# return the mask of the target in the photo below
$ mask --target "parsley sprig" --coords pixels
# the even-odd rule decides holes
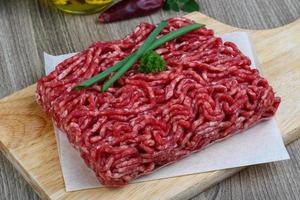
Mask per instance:
[[[180,11],[181,10],[187,12],[199,11],[200,7],[196,1],[194,0],[165,0],[164,6],[163,9],[166,10]]]
[[[152,50],[150,50],[145,53],[140,60],[140,64],[139,71],[143,73],[155,73],[166,70],[166,62],[159,54]]]

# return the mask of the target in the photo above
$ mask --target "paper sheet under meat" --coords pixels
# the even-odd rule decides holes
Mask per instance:
[[[230,168],[251,165],[289,159],[289,156],[283,143],[281,135],[274,118],[260,123],[253,127],[239,134],[233,136],[221,142],[216,143],[179,161],[157,170],[153,173],[135,180],[134,182],[139,182],[178,176]],[[66,191],[74,191],[84,189],[99,187],[103,187],[98,181],[93,171],[88,168],[79,154],[68,141],[66,135],[55,128],[55,131],[58,145],[61,167],[65,183]],[[234,42],[244,54],[250,58],[252,62],[252,66],[257,67],[257,64],[248,34],[243,32],[235,32],[221,36],[223,40]],[[58,63],[71,56],[75,54],[74,53],[57,56],[52,56],[44,53],[46,75],[49,74],[55,67]]]

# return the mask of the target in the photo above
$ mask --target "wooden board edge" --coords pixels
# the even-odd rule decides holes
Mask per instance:
[[[38,195],[41,199],[50,200],[50,197],[43,189],[38,183],[23,167],[18,160],[5,146],[0,139],[0,149],[2,153],[5,157],[13,166],[22,176],[25,180],[33,189]]]
[[[203,183],[199,183],[186,189],[187,190],[182,191],[175,196],[170,199],[178,200],[182,200],[189,199],[193,197],[207,189],[226,179],[239,172],[247,168],[256,165],[249,165],[251,166],[240,167],[222,170],[213,171],[219,175],[217,175],[215,180],[210,182],[206,182],[206,184],[204,188],[202,184]],[[298,129],[295,129],[290,132],[286,133],[286,137],[283,136],[283,138],[285,146],[286,146],[300,138],[300,128],[296,128]],[[262,164],[266,164],[268,163],[264,163]]]
[[[206,184],[205,186],[200,182],[195,185],[194,185],[179,193],[174,197],[170,198],[173,200],[184,200],[189,199],[195,196],[200,194],[200,193],[213,186],[224,180],[241,171],[244,169],[248,168],[246,167],[236,167],[238,168],[233,168],[229,169],[214,171],[215,173],[215,177],[214,181],[206,182]]]
[[[20,163],[19,161],[2,142],[0,139],[0,149],[3,154],[5,157],[15,168],[22,176],[25,180],[33,189],[38,195],[41,199],[50,199],[49,195],[48,195],[38,183],[23,167]],[[14,93],[4,97],[0,100],[0,104],[10,100],[12,98],[18,98],[18,96],[23,97],[24,94],[28,94],[33,95],[32,91],[35,91],[36,87],[37,84],[35,83]]]
[[[268,29],[252,29],[240,28],[233,26],[230,25],[224,22],[219,21],[216,19],[207,15],[201,13],[197,11],[195,11],[183,16],[190,19],[199,18],[199,17],[202,18],[212,20],[218,23],[221,23],[225,27],[231,29],[237,29],[241,31],[249,32],[264,31],[271,31],[285,29],[293,26],[300,23],[300,18],[293,21],[289,23],[282,26],[272,28]]]
[[[35,83],[27,87],[17,91],[11,94],[0,99],[0,103],[5,103],[5,101],[7,101],[12,98],[18,98],[18,96],[22,96],[24,94],[28,94],[28,92],[35,91],[36,89],[37,83]],[[35,93],[31,93],[32,96]]]

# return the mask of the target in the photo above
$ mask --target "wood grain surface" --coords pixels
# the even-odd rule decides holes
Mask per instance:
[[[55,54],[81,50],[93,41],[115,39],[129,32],[141,19],[128,21],[104,26],[95,23],[96,15],[88,16],[73,16],[62,14],[50,8],[47,2],[39,1],[23,0],[25,1],[0,1],[0,80],[0,96],[5,96],[17,90],[25,87],[33,83],[44,74],[42,67],[41,56],[43,51]],[[300,151],[299,139],[288,147],[291,156],[291,160],[276,163],[254,166],[223,182],[203,193],[195,197],[195,199],[293,199],[299,198],[300,166],[299,168]],[[253,1],[215,1],[206,1],[200,1],[203,12],[225,23],[246,28],[266,28],[278,26],[291,22],[300,16],[300,1]],[[39,199],[16,171],[12,167],[4,157],[0,156],[0,199]],[[161,12],[143,19],[147,21],[157,22],[166,17],[178,14]]]

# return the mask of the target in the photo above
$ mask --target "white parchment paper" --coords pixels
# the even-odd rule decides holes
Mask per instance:
[[[289,159],[289,156],[283,143],[281,135],[274,119],[262,122],[251,128],[227,139],[221,142],[216,143],[197,153],[195,153],[177,162],[157,170],[153,173],[135,180],[134,182],[146,181],[184,175],[243,166],[251,165]],[[58,145],[61,167],[65,183],[66,191],[73,191],[83,189],[93,188],[102,186],[98,181],[93,171],[87,167],[77,151],[72,146],[68,141],[67,136],[55,127],[55,131]],[[254,67],[257,67],[257,65],[249,37],[245,32],[235,32],[221,36],[224,41],[231,41],[238,45],[240,50],[251,59]],[[70,56],[74,55],[74,53],[57,56],[54,56],[44,53],[46,75],[56,68],[54,67],[59,63]]]

